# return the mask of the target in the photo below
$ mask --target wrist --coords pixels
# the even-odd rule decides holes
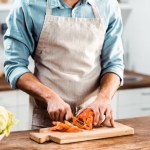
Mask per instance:
[[[108,103],[111,103],[111,99],[113,99],[109,96],[100,92],[97,96],[97,100],[100,101],[104,101]]]
[[[55,95],[55,93],[50,89],[46,87],[45,91],[44,89],[41,96],[42,100],[46,102],[48,104],[51,100],[52,102],[52,100]]]

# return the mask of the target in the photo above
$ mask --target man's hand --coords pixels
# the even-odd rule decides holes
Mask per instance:
[[[79,114],[84,110],[87,108],[91,108],[94,112],[94,123],[93,123],[95,127],[98,127],[102,125],[110,126],[114,127],[114,121],[113,117],[112,110],[110,103],[109,103],[110,101],[102,99],[103,98],[97,97],[97,99],[92,103],[85,108],[81,109],[78,114]]]
[[[33,74],[29,73],[25,73],[18,79],[17,83],[17,87],[22,90],[31,95],[35,98],[44,102],[47,103],[47,109],[51,119],[54,120],[56,120],[63,121],[64,119],[69,120],[72,116],[72,114],[70,106],[66,103],[52,90],[48,87],[42,84]]]
[[[100,126],[101,124],[110,126],[110,124],[113,128],[114,126],[114,121],[113,117],[112,110],[110,103],[110,100],[108,100],[98,96],[96,100],[90,105],[88,106],[93,109],[94,113],[94,126]]]
[[[114,127],[114,121],[113,117],[112,110],[110,103],[113,96],[117,90],[120,84],[120,80],[119,76],[113,73],[106,73],[101,79],[100,85],[100,89],[98,94],[96,100],[88,106],[86,107],[93,109],[94,113],[94,126],[107,125],[107,126],[110,125]],[[82,111],[87,108],[82,108],[84,109],[80,110],[78,114],[82,112]]]
[[[47,101],[47,110],[49,114],[51,119],[56,121],[60,121],[67,120],[71,119],[73,115],[72,116],[72,112],[69,104],[65,103],[58,95],[54,93],[54,95],[53,93],[49,101]]]

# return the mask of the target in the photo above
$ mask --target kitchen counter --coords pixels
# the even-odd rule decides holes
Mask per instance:
[[[0,76],[0,91],[5,91],[12,90],[10,86],[6,80],[5,79],[4,74],[1,78]]]
[[[125,70],[125,76],[124,74],[125,79],[124,80],[124,84],[123,86],[119,88],[119,90],[130,89],[141,88],[150,87],[150,76],[142,74],[132,71]]]
[[[131,71],[125,70],[125,76],[130,76],[127,79],[126,78],[123,86],[119,88],[119,90],[128,89],[139,88],[150,87],[150,76],[145,75],[141,74]],[[1,77],[0,78],[0,91],[4,91],[11,90],[11,87],[10,86],[5,79],[5,77],[3,76]],[[138,79],[133,79],[135,77]]]
[[[39,144],[29,139],[29,132],[31,131],[23,131],[11,133],[11,135],[7,138],[5,138],[1,141],[0,146],[0,150],[48,150],[66,150],[66,149],[70,150],[72,149],[77,150],[81,150],[85,149],[90,150],[92,149],[97,150],[121,150],[125,149],[126,150],[131,149],[135,150],[136,149],[150,150],[150,128],[149,124],[150,120],[150,116],[146,117],[132,118],[129,119],[117,120],[119,122],[132,127],[136,130],[134,135],[119,137],[105,139],[88,141],[76,143],[66,144],[60,145],[53,142],[48,142],[44,144]]]

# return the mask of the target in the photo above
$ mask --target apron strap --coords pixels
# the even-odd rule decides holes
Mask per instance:
[[[96,5],[96,0],[90,0],[88,1],[92,8],[94,14],[96,18],[101,18],[101,16],[97,6]]]
[[[50,3],[49,0],[47,0],[46,7],[46,15],[52,14],[52,11],[50,7]]]

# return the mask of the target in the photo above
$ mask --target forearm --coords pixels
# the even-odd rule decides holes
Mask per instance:
[[[61,99],[56,93],[46,86],[41,83],[32,73],[25,73],[18,79],[17,83],[17,87],[22,90],[31,95],[39,100],[41,100],[47,103],[47,110],[49,114],[51,119],[57,121],[63,121],[64,119],[68,120],[72,118],[72,112],[70,106]]]
[[[100,99],[109,100],[107,101],[111,102],[111,100],[115,93],[119,87],[120,83],[120,77],[114,73],[107,73],[101,78],[100,87],[100,88],[98,96]]]
[[[18,79],[17,84],[17,88],[18,88],[29,94],[35,98],[38,98],[36,99],[41,100],[47,103],[51,98],[51,97],[54,93],[51,89],[44,85],[31,73],[26,73],[24,74]]]

